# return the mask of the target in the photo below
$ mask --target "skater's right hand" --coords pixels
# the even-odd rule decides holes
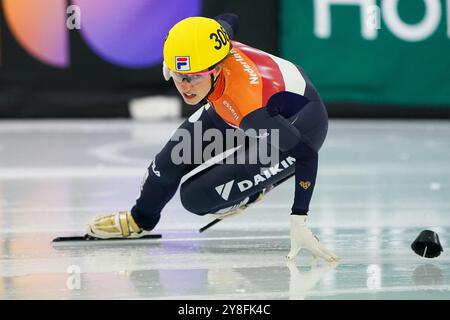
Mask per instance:
[[[307,226],[307,216],[299,215],[291,215],[291,228],[290,232],[291,238],[291,248],[289,253],[286,257],[287,260],[291,260],[295,258],[299,251],[303,248],[311,252],[314,258],[318,257],[322,258],[328,262],[336,262],[340,260],[338,256],[324,247],[312,233],[310,229]]]

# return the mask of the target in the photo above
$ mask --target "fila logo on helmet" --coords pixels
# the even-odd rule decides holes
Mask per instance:
[[[181,57],[182,56],[177,56],[176,58],[175,56],[176,70],[179,71],[187,71],[191,70],[190,65],[190,58],[189,56],[185,56]]]

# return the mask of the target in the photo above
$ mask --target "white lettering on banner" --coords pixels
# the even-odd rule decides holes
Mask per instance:
[[[370,14],[371,14],[370,8],[377,5],[375,0],[315,0],[314,4],[315,4],[314,10],[315,12],[315,33],[317,37],[322,38],[329,38],[331,35],[331,5],[359,5],[360,7],[362,34],[365,39],[370,40],[376,39],[377,35],[377,29],[369,28],[366,22],[371,20]]]
[[[382,3],[382,9],[384,21],[394,35],[404,40],[413,42],[425,40],[435,32],[440,23],[442,13],[440,0],[424,0],[426,9],[425,15],[421,22],[420,22],[415,25],[410,25],[403,22],[398,13],[398,0],[384,0]]]
[[[399,0],[384,0],[381,2],[382,8],[377,7],[375,0],[314,0],[314,17],[315,15],[314,29],[315,35],[319,38],[327,38],[331,37],[331,5],[352,5],[360,6],[361,32],[363,38],[367,40],[376,40],[378,36],[378,31],[381,25],[381,17],[382,15],[386,25],[395,36],[405,41],[414,42],[422,41],[432,36],[436,31],[441,23],[442,15],[442,6],[439,0],[423,0],[425,5],[425,14],[421,21],[413,25],[405,23],[399,15],[398,8]],[[447,35],[450,40],[450,0],[447,0]]]
[[[447,10],[447,33],[449,40],[450,38],[450,0],[447,0],[447,6],[446,4]]]

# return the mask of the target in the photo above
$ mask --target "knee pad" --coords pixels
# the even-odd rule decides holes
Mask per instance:
[[[218,177],[219,165],[216,165],[198,173],[181,184],[180,189],[180,196],[181,202],[185,209],[197,215],[203,215],[216,212],[217,211],[231,205],[234,196],[230,198],[231,192],[233,191],[234,181],[235,180],[223,177],[222,179]]]
[[[226,181],[225,183],[220,184],[220,182],[216,183],[211,182],[209,175],[198,177],[192,177],[181,185],[180,190],[180,196],[182,204],[186,210],[198,215],[202,215],[220,212],[228,208],[244,205],[250,202],[250,197],[254,197],[246,193],[241,195],[237,195],[237,188],[235,180]]]

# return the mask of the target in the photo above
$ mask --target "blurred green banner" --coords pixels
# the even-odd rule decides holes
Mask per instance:
[[[450,0],[281,0],[281,21],[280,36],[282,56],[302,66],[327,102],[345,102],[390,105],[445,107],[450,107]]]

